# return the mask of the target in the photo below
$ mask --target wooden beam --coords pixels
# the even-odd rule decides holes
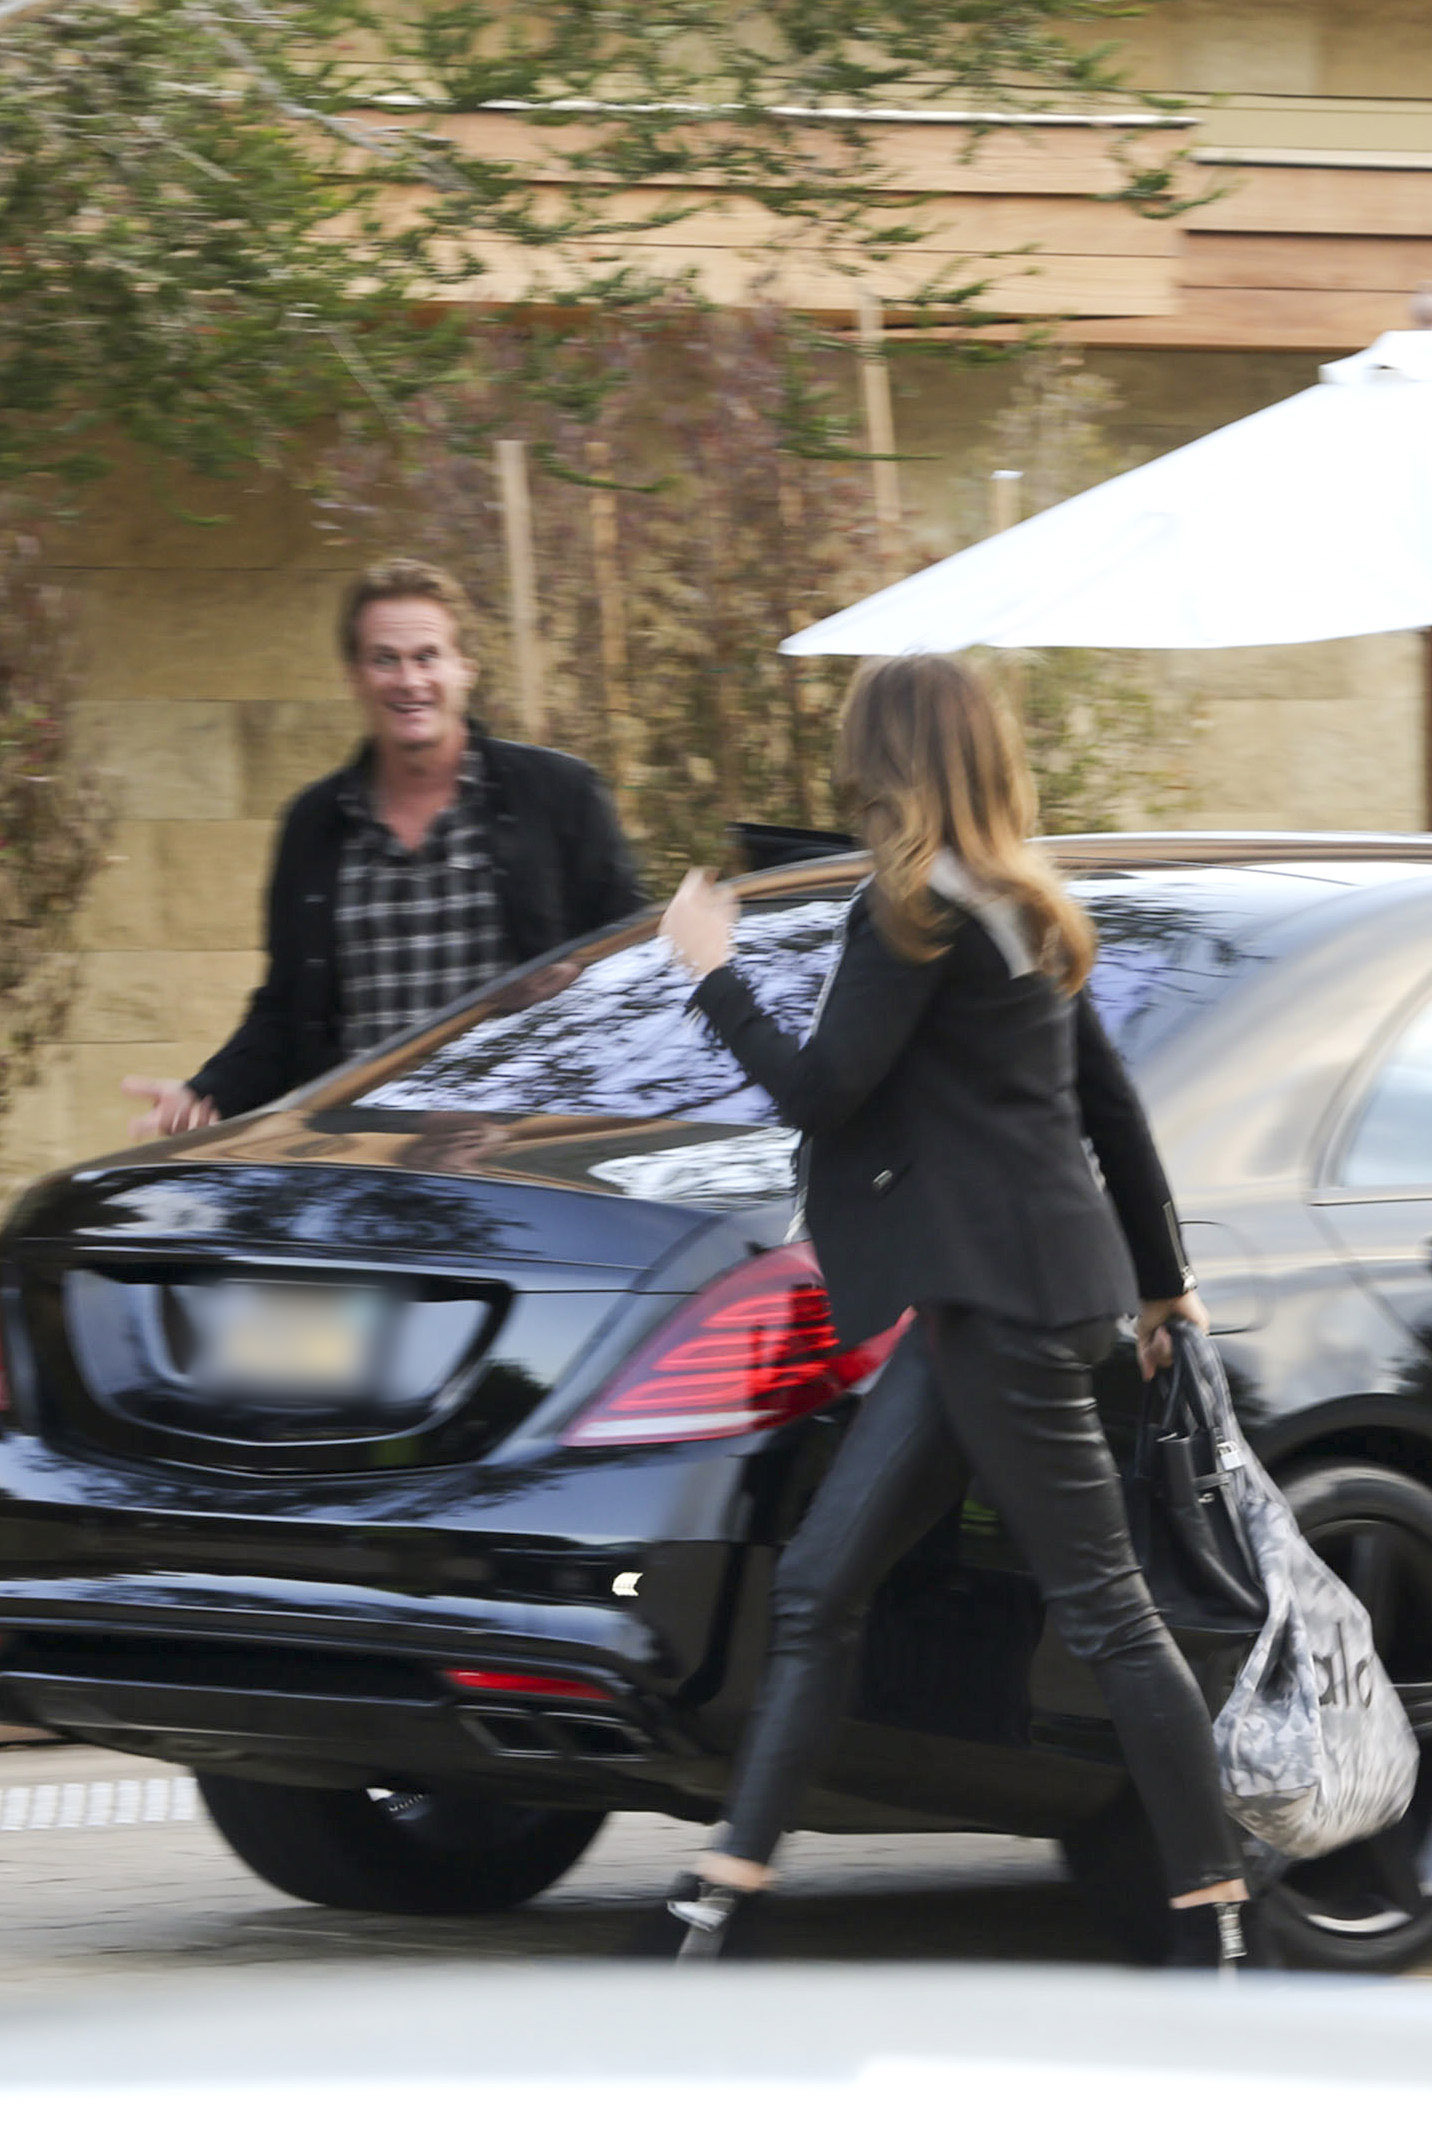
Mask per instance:
[[[1015,469],[999,469],[991,473],[989,484],[989,512],[990,534],[1000,534],[1021,520],[1023,472]],[[1023,725],[1025,700],[1023,660],[1019,651],[1002,651],[997,658],[998,673],[1005,699],[1018,722]]]
[[[525,441],[505,438],[495,445],[509,572],[511,636],[521,718],[527,737],[540,743],[547,734],[531,508]]]
[[[807,556],[807,531],[801,490],[791,473],[792,456],[781,452],[776,458],[778,511],[782,534],[782,557],[777,566],[783,581],[787,634],[793,634],[811,623],[813,615],[801,602],[801,567]],[[813,698],[807,665],[800,659],[787,660],[782,670],[790,708],[789,763],[798,819],[807,826],[816,820],[816,779],[809,750],[817,727],[818,704]]]
[[[1094,195],[1109,193],[1126,183],[1127,173],[1118,153],[1130,128],[1091,117],[1067,124],[1033,115],[1017,124],[981,132],[934,113],[913,122],[873,119],[860,126],[862,147],[871,160],[870,184],[899,192],[997,194],[1020,193]],[[354,116],[387,130],[411,126],[453,141],[467,153],[524,166],[532,180],[556,184],[564,176],[564,160],[577,152],[599,152],[601,130],[579,115],[555,131],[548,113],[540,126],[517,114],[488,111],[444,114],[387,108]],[[1163,156],[1190,140],[1199,120],[1192,116],[1138,131],[1152,155]],[[811,158],[828,167],[839,162],[840,144],[831,128],[812,126],[805,137]],[[719,167],[706,172],[694,170],[652,177],[651,186],[685,188],[701,183],[722,184]]]
[[[1075,195],[1052,197],[1017,193],[975,196],[953,191],[928,195],[910,210],[920,235],[914,250],[926,255],[944,250],[993,260],[1001,252],[1038,244],[1042,251],[1060,257],[1177,260],[1184,250],[1183,235],[1176,220],[1135,218],[1121,204]],[[809,253],[808,239],[786,218],[748,198],[711,188],[687,189],[678,222],[642,229],[654,211],[650,190],[632,188],[615,194],[603,206],[613,226],[631,226],[629,244],[670,249],[714,248],[737,253],[754,249]],[[555,219],[566,207],[566,192],[560,188],[537,189]]]
[[[896,449],[888,368],[883,349],[883,325],[880,304],[864,291],[857,301],[861,383],[868,451],[874,458],[872,472],[879,545],[883,569],[892,580],[900,574],[901,538],[901,507],[898,468],[894,460]]]
[[[1406,291],[1313,291],[1192,286],[1183,291],[1178,309],[1167,315],[1070,316],[1052,325],[1053,340],[1082,347],[1330,353],[1357,351],[1385,330],[1406,325]],[[885,345],[1012,341],[1028,332],[1018,321],[996,321],[977,329],[933,328],[901,324],[898,314],[886,321]]]
[[[1400,299],[1432,274],[1432,232],[1425,238],[1348,237],[1307,234],[1291,235],[1192,233],[1177,277],[1184,290],[1196,288],[1394,294]]]
[[[989,484],[989,518],[991,534],[1000,534],[1012,527],[1021,519],[1021,500],[1023,471],[1011,469],[1000,469],[991,473]]]
[[[1191,211],[1184,221],[1187,232],[1229,231],[1425,237],[1432,228],[1432,171],[1397,171],[1315,167],[1244,168],[1232,175],[1232,190],[1220,199]]]
[[[639,736],[633,719],[625,597],[621,567],[619,519],[616,496],[611,489],[611,454],[607,441],[594,437],[588,444],[588,466],[596,482],[589,494],[594,573],[600,624],[610,780],[620,799],[626,823],[634,835],[642,833],[634,810],[635,788],[639,773]]]
[[[768,256],[732,246],[695,246],[683,241],[678,226],[644,240],[553,250],[550,268],[559,265],[574,283],[599,264],[608,274],[621,265],[666,279],[689,274],[709,304],[751,306],[767,296],[802,310],[849,318],[860,278],[859,264],[793,246]],[[988,276],[988,286],[978,302],[983,309],[1024,320],[1051,316],[1172,315],[1178,307],[1177,261],[1173,256],[1035,254],[1017,259],[964,256],[957,265],[960,280]],[[531,289],[531,252],[512,242],[494,241],[483,248],[484,276],[443,286],[444,303],[519,303]],[[891,261],[882,295],[886,309],[917,305],[928,284],[951,273],[949,253],[910,248]]]
[[[1081,320],[1068,333],[1079,344],[1158,348],[1332,352],[1362,349],[1384,330],[1405,325],[1405,294],[1329,291],[1323,293],[1264,289],[1221,289],[1189,287],[1177,312],[1168,318]]]

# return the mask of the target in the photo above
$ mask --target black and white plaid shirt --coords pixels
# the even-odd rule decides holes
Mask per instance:
[[[351,769],[340,799],[348,822],[341,844],[335,919],[341,1050],[346,1057],[370,1048],[487,983],[510,965],[506,931],[487,841],[481,747],[471,736],[460,766],[457,797],[432,823],[421,845],[410,853],[376,815],[363,769]]]

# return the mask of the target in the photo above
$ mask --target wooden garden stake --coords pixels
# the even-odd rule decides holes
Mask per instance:
[[[901,507],[898,468],[894,460],[895,439],[888,367],[885,356],[882,310],[878,301],[862,291],[857,304],[861,380],[868,450],[872,457],[873,486],[879,546],[884,569],[893,581],[900,573]]]
[[[639,766],[639,740],[632,709],[625,597],[621,569],[619,520],[616,496],[610,488],[611,458],[608,442],[594,437],[588,444],[588,466],[597,482],[589,492],[594,572],[600,623],[611,782],[622,797],[627,823],[638,833],[634,809]]]
[[[525,443],[518,439],[502,439],[495,444],[509,570],[512,641],[520,710],[526,735],[537,743],[545,740],[547,729],[537,597],[537,582]]]

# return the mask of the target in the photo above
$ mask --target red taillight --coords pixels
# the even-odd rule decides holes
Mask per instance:
[[[583,1681],[556,1677],[486,1671],[473,1669],[453,1668],[444,1670],[443,1676],[450,1684],[465,1690],[534,1697],[606,1701],[611,1697],[603,1688]]]
[[[759,1256],[704,1290],[653,1337],[564,1436],[564,1444],[585,1446],[687,1441],[773,1429],[829,1402],[878,1370],[893,1349],[904,1322],[853,1348],[842,1350],[832,1323],[824,1285],[810,1247],[798,1243]]]

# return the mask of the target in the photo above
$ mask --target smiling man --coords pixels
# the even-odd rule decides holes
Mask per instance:
[[[570,755],[489,736],[468,712],[477,673],[470,608],[457,581],[436,566],[399,558],[367,570],[347,591],[338,621],[339,649],[369,736],[354,761],[300,793],[285,814],[268,895],[268,971],[235,1035],[187,1082],[127,1076],[123,1089],[150,1102],[134,1138],[179,1132],[257,1107],[445,1008],[517,964],[631,913],[643,900],[635,869],[595,771]]]

